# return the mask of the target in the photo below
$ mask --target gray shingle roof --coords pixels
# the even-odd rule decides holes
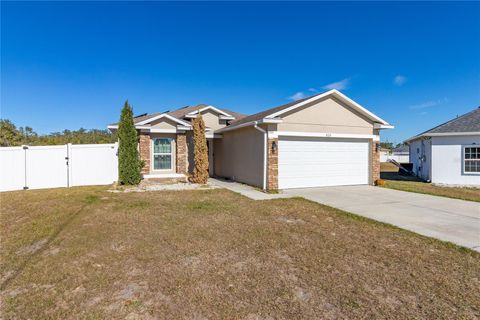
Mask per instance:
[[[480,107],[475,108],[477,109],[453,119],[433,128],[422,133],[421,135],[435,133],[451,133],[474,132],[480,132]]]
[[[395,148],[394,147],[392,151],[395,152],[409,152],[409,146],[407,145],[402,145],[400,146]]]
[[[149,114],[138,116],[133,119],[135,124],[165,113],[178,119],[188,122],[191,120],[187,119],[183,119],[185,115],[191,112],[207,106],[209,106],[205,104],[199,104],[199,105],[183,107],[173,111],[167,112],[162,112]],[[234,122],[247,116],[246,115],[236,112],[231,111],[223,108],[219,110],[221,110],[233,116],[235,118]],[[119,123],[113,123],[112,125],[116,125]]]

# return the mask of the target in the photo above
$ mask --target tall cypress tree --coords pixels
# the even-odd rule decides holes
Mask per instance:
[[[134,125],[133,116],[133,111],[127,100],[124,105],[121,114],[118,130],[119,147],[118,154],[119,164],[118,162],[119,170],[119,183],[129,185],[138,184],[141,180],[141,162],[139,158],[137,132]]]
[[[194,168],[192,178],[191,176],[190,181],[197,183],[206,184],[208,180],[208,169],[209,165],[208,160],[208,150],[206,142],[205,129],[205,124],[202,116],[200,112],[199,112],[196,118],[193,119],[193,127],[194,149]]]

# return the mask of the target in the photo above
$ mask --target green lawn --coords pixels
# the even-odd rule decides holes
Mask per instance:
[[[471,201],[480,202],[480,188],[456,187],[450,187],[434,185],[433,184],[421,181],[415,177],[403,176],[398,175],[398,167],[397,167],[390,163],[381,163],[381,178],[386,181],[384,187],[397,190],[427,194]]]
[[[164,191],[136,193],[109,193],[104,186],[79,188],[22,191],[1,194],[1,232],[0,263],[2,304],[2,319],[190,319],[194,318],[229,319],[415,319],[476,319],[480,313],[480,254],[298,198],[263,201],[254,201],[226,190]]]
[[[397,190],[427,194],[465,200],[480,202],[480,189],[476,188],[456,187],[447,187],[432,185],[431,183],[411,181],[406,181],[386,180],[384,187]]]

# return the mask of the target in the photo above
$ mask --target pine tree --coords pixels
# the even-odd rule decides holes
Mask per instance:
[[[133,118],[133,111],[127,100],[124,105],[121,114],[118,130],[119,148],[118,152],[119,166],[119,182],[122,184],[131,185],[140,183],[141,177],[141,163],[138,152],[137,132],[134,125]]]
[[[205,133],[205,124],[202,116],[199,112],[197,117],[193,119],[193,128],[194,150],[194,167],[193,174],[190,179],[190,181],[195,183],[206,184],[208,180],[208,169],[209,165],[208,160],[208,152]]]

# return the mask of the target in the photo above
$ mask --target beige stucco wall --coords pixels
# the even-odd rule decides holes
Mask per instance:
[[[219,115],[209,110],[204,111],[206,112],[202,112],[202,116],[204,120],[206,127],[212,128],[213,130],[217,130],[226,126],[226,124],[225,120],[221,120],[219,119]]]
[[[282,116],[283,122],[277,125],[277,130],[281,131],[310,132],[333,133],[360,134],[373,134],[373,122],[338,100],[330,97],[329,98],[306,105],[294,111]]]
[[[259,187],[263,187],[263,170],[264,148],[263,149],[264,138],[262,133],[252,127],[246,127],[241,129],[225,132],[223,134],[223,138],[219,139],[214,139],[214,171],[217,176],[226,177],[245,183]]]
[[[161,118],[151,123],[152,128],[161,129],[176,129],[178,123],[166,118]]]

